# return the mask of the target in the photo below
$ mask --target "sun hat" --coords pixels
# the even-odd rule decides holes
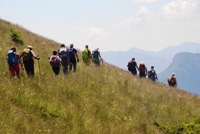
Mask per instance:
[[[34,48],[30,45],[28,45],[27,48],[29,48],[33,49]]]

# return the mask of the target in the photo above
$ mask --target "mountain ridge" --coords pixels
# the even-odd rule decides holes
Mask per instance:
[[[196,94],[200,95],[200,91],[199,90],[200,84],[198,80],[199,78],[200,73],[199,72],[200,68],[200,64],[199,60],[200,58],[200,54],[195,54],[187,52],[183,52],[175,55],[172,62],[166,70],[159,74],[158,75],[159,79],[160,77],[160,82],[167,84],[166,79],[170,74],[174,72],[176,75],[178,83],[178,88],[185,90],[194,94]]]

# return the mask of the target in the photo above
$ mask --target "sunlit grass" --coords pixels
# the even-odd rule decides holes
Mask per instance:
[[[41,57],[40,61],[35,60],[35,78],[28,78],[23,71],[21,79],[10,79],[10,75],[6,61],[6,55],[8,50],[15,45],[8,36],[9,28],[14,26],[1,20],[0,23],[0,58],[1,62],[0,71],[0,122],[0,133],[64,133],[62,134],[70,133],[77,134],[81,133],[86,134],[115,134],[117,133],[122,134],[145,133],[150,134],[163,133],[154,124],[156,122],[169,128],[179,126],[183,123],[199,118],[200,112],[200,102],[199,97],[176,89],[170,89],[165,85],[153,82],[147,79],[141,79],[137,76],[133,76],[129,73],[114,66],[104,63],[99,67],[92,66],[85,66],[81,59],[77,66],[77,72],[71,72],[66,76],[64,76],[61,69],[59,76],[54,76],[48,61],[48,57],[51,56],[53,50],[59,49],[59,44],[53,41],[41,37],[18,27],[15,28],[21,32],[25,45],[23,46],[17,46],[17,51],[20,52],[29,44],[33,46],[35,53]],[[80,60],[81,57],[79,52]]]

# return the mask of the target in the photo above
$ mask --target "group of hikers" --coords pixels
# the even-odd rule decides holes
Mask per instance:
[[[8,52],[7,57],[7,62],[9,66],[9,70],[11,74],[12,77],[18,76],[16,77],[20,78],[20,65],[23,70],[25,69],[28,76],[30,76],[34,77],[34,59],[37,59],[39,64],[40,57],[36,56],[31,45],[29,45],[24,49],[22,53],[17,53],[16,51],[16,47],[12,47]],[[79,63],[79,58],[77,52],[77,51],[72,43],[68,49],[65,45],[66,44],[61,44],[59,49],[53,51],[53,55],[49,57],[49,62],[55,75],[59,75],[60,69],[62,65],[64,75],[67,75],[69,69],[70,72],[71,71],[76,72],[76,66],[78,61]],[[157,81],[158,80],[156,72],[154,69],[154,66],[151,66],[151,68],[148,72],[144,62],[141,62],[138,67],[134,57],[132,60],[128,62],[128,66],[127,64],[128,69],[133,75],[137,75],[137,69],[139,72],[139,76],[142,77],[146,77],[146,76],[153,81]],[[100,55],[99,48],[97,48],[91,52],[88,45],[86,45],[84,50],[82,52],[82,59],[86,66],[91,65],[92,61],[96,66],[100,66],[100,61],[104,62]],[[167,79],[168,83],[168,85],[173,87],[177,86],[177,81],[174,73],[172,73],[172,75]]]
[[[27,48],[25,48],[22,54],[18,53],[17,54],[17,49],[16,47],[12,47],[8,52],[7,57],[7,62],[9,66],[9,70],[11,74],[12,77],[18,76],[16,77],[20,78],[20,65],[23,70],[25,69],[28,76],[34,76],[34,59],[40,60],[39,59],[41,58],[37,56],[36,56],[33,50],[33,47],[29,45],[28,44]],[[21,58],[23,58],[23,62],[22,64]]]
[[[9,66],[9,70],[11,74],[11,75],[13,79],[16,75],[20,80],[20,67],[21,65],[21,69],[26,70],[27,76],[35,77],[34,76],[34,59],[37,59],[39,64],[40,57],[36,56],[31,45],[28,45],[23,51],[22,53],[17,53],[17,49],[16,47],[12,47],[8,52],[7,57],[7,62]],[[49,62],[55,75],[59,75],[60,69],[62,65],[64,75],[67,75],[69,68],[69,71],[76,71],[76,65],[78,61],[79,63],[79,58],[77,52],[77,50],[75,49],[73,44],[70,44],[70,47],[68,48],[64,45],[66,44],[61,44],[59,49],[57,51],[55,50],[53,51],[53,55],[49,57]],[[92,61],[96,66],[100,66],[100,61],[103,60],[101,57],[99,50],[99,48],[96,48],[91,54],[91,50],[90,52],[88,45],[86,45],[84,50],[82,52],[82,57],[83,61],[86,65],[90,65]]]
[[[142,77],[146,77],[146,76],[153,81],[158,81],[158,79],[155,69],[154,71],[154,66],[151,66],[151,69],[148,71],[144,63],[145,62],[141,62],[139,65],[139,68],[135,60],[135,58],[132,58],[131,61],[129,61],[127,66],[129,71],[134,75],[137,75],[137,69],[139,72],[139,76]],[[169,86],[174,87],[178,86],[177,85],[177,81],[174,73],[172,73],[172,75],[168,77],[167,81]]]
[[[52,69],[56,76],[57,74],[58,76],[60,69],[61,64],[63,68],[63,72],[65,76],[68,72],[68,65],[71,72],[73,68],[74,73],[76,70],[76,65],[78,61],[79,63],[79,58],[77,52],[77,51],[73,46],[73,44],[70,44],[70,48],[69,49],[63,44],[61,44],[60,50],[56,51],[54,49],[53,54],[49,59],[50,64],[52,67]],[[99,50],[99,48],[97,48],[91,53],[90,49],[89,48],[87,44],[82,52],[82,57],[83,61],[86,65],[90,65],[92,60],[96,66],[99,66],[100,64],[100,60],[104,60],[101,57]]]

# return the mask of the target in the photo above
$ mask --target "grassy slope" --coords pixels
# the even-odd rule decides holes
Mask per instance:
[[[93,66],[87,67],[80,61],[77,66],[78,68],[76,73],[70,72],[68,76],[64,77],[62,73],[57,77],[55,77],[48,62],[48,58],[54,49],[57,50],[59,46],[56,42],[43,38],[24,29],[4,21],[0,20],[0,58],[1,62],[0,71],[0,106],[0,133],[71,133],[75,134],[82,133],[100,134],[105,133],[119,134],[136,133],[146,133],[150,134],[163,133],[153,124],[156,122],[170,128],[175,126],[179,126],[183,123],[199,118],[200,108],[200,101],[198,97],[176,89],[170,89],[164,85],[152,82],[147,79],[141,79],[133,76],[127,72],[106,63],[99,68]],[[21,81],[17,79],[10,81],[10,76],[6,62],[6,55],[8,50],[15,44],[9,38],[9,30],[12,26],[19,31],[25,43],[25,46],[17,46],[18,52],[23,50],[24,47],[29,44],[33,46],[35,53],[41,56],[40,65],[41,74],[39,76],[39,69],[37,60],[35,63],[35,79],[28,79],[23,71]]]

